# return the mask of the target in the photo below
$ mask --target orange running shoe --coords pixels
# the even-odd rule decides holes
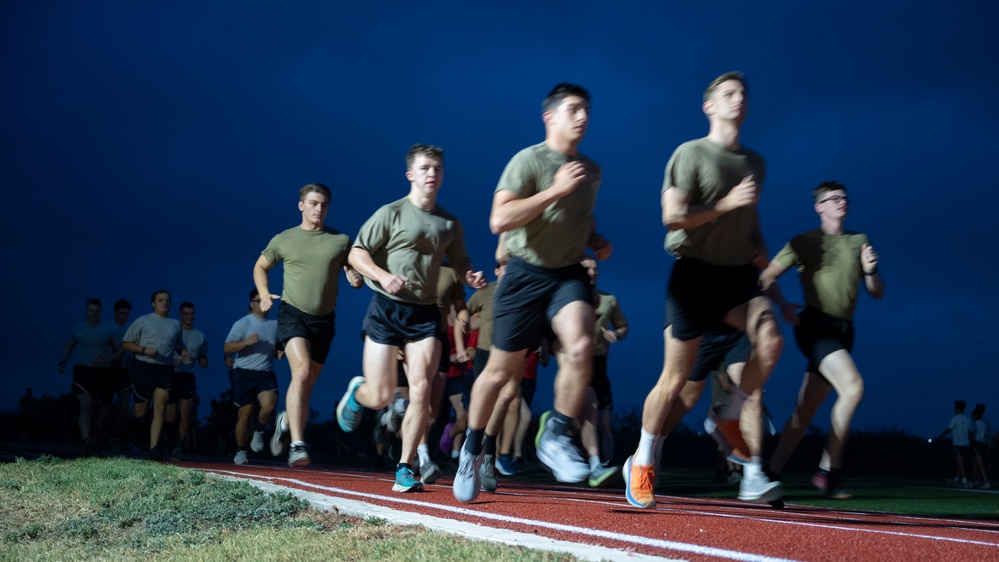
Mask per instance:
[[[749,448],[742,434],[740,427],[740,423],[738,419],[719,419],[717,422],[717,428],[731,448],[728,459],[739,464],[748,464],[751,460],[751,456],[749,453]]]
[[[629,456],[625,464],[623,472],[624,473],[626,488],[626,498],[631,505],[642,508],[651,508],[655,507],[656,503],[653,483],[655,479],[655,467],[651,465],[632,465],[632,456]]]

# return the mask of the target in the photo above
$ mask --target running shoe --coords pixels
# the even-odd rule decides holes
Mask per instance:
[[[589,465],[572,442],[571,436],[566,434],[558,435],[554,430],[555,420],[549,417],[537,439],[538,444],[537,453],[539,459],[552,473],[557,481],[567,483],[578,483],[587,480],[590,474]]]
[[[288,458],[288,466],[298,468],[307,466],[312,463],[308,451],[308,445],[301,443],[298,443],[291,445]]]
[[[496,461],[496,469],[501,475],[510,477],[511,476],[515,476],[517,472],[517,468],[514,464],[512,457],[508,454],[500,454]]]
[[[596,468],[591,470],[588,480],[588,485],[595,488],[604,486],[611,482],[619,473],[618,467],[614,466],[610,466],[598,465]]]
[[[536,451],[540,447],[541,438],[547,424],[547,422],[552,413],[551,411],[546,411],[540,416],[539,421],[538,430],[534,442]]]
[[[264,438],[264,432],[261,430],[255,430],[253,434],[250,445],[251,450],[258,453],[262,451],[265,445]]]
[[[234,458],[234,464],[239,465],[244,465],[248,464],[248,456],[247,451],[243,450],[238,450]]]
[[[390,407],[386,423],[389,432],[396,433],[401,430],[402,424],[409,401],[408,399],[399,398],[394,400]]]
[[[812,484],[828,498],[841,500],[846,499],[852,499],[853,493],[843,486],[839,470],[829,471],[818,469],[811,479]]]
[[[275,429],[270,442],[270,450],[273,456],[279,456],[283,455],[289,442],[289,431],[286,424],[287,411],[281,411],[276,419]]]
[[[416,478],[413,472],[410,468],[403,466],[398,469],[396,473],[396,479],[392,489],[393,491],[402,493],[411,492],[423,491],[423,484],[418,480]]]
[[[772,482],[761,472],[753,477],[743,477],[740,483],[740,488],[738,499],[746,501],[757,502],[772,502],[781,499],[783,495],[783,485],[779,482]]]
[[[443,429],[439,443],[439,447],[442,453],[449,455],[452,450],[454,442],[454,436],[450,435],[454,427],[454,422],[449,422]]]
[[[483,455],[482,462],[480,466],[480,476],[481,488],[485,491],[494,493],[498,486],[497,479],[495,473],[495,459],[494,455]]]
[[[626,499],[632,506],[643,508],[653,508],[656,504],[653,485],[655,478],[655,466],[650,466],[632,464],[633,457],[629,456],[624,466],[623,471],[625,481]]]
[[[352,432],[360,423],[364,407],[355,401],[354,394],[357,388],[366,381],[363,376],[356,376],[349,382],[348,387],[345,393],[338,404],[336,411],[337,420],[339,425],[344,432]]]
[[[467,503],[474,501],[479,495],[481,482],[480,469],[484,455],[474,456],[463,447],[461,448],[459,458],[459,465],[453,481],[453,493],[458,502]]]
[[[423,484],[432,484],[438,480],[442,474],[442,472],[438,465],[431,460],[420,464],[419,471],[421,477],[420,479]]]
[[[181,462],[184,460],[183,455],[181,448],[178,446],[173,449],[170,456],[170,460],[176,462]]]

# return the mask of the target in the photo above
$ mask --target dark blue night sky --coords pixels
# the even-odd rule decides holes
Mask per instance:
[[[809,191],[822,180],[838,179],[851,190],[851,214],[846,227],[870,234],[888,290],[880,302],[864,296],[858,307],[855,358],[866,380],[866,397],[854,421],[860,429],[900,428],[926,436],[944,429],[955,398],[999,408],[999,384],[990,364],[997,337],[996,173],[999,121],[999,5],[982,1],[878,3],[852,1],[820,4],[786,1],[756,3],[600,2],[276,3],[2,2],[0,8],[0,182],[5,201],[1,226],[7,249],[2,287],[7,306],[0,409],[12,410],[25,386],[50,395],[70,389],[70,375],[56,369],[69,329],[84,319],[84,298],[101,297],[110,322],[112,301],[124,296],[134,304],[133,318],[150,311],[149,294],[161,286],[173,292],[174,302],[193,301],[213,351],[211,368],[197,372],[204,406],[226,386],[221,346],[231,324],[245,312],[253,263],[272,235],[299,222],[297,189],[318,180],[335,192],[328,224],[352,235],[376,208],[407,193],[403,155],[414,142],[443,146],[447,171],[439,202],[464,221],[470,256],[490,272],[495,239],[486,226],[491,195],[504,165],[518,149],[543,140],[540,100],[556,82],[569,81],[588,86],[594,99],[591,126],[581,149],[602,165],[604,177],[597,213],[600,230],[615,243],[615,255],[601,266],[601,288],[618,295],[632,326],[629,338],[611,348],[610,369],[618,412],[640,406],[662,366],[663,287],[673,260],[662,250],[659,193],[664,166],[675,146],[708,132],[699,99],[707,82],[727,70],[743,70],[750,81],[750,114],[743,131],[743,143],[767,157],[768,173],[760,208],[771,255],[793,235],[818,226]],[[327,418],[350,378],[360,373],[360,323],[371,291],[340,291],[337,338],[311,403]],[[785,353],[767,388],[767,403],[779,426],[791,411],[805,364],[787,328]],[[550,403],[552,370],[543,371],[536,411]],[[798,279],[792,273],[781,278],[784,293],[799,299]],[[686,421],[699,423],[703,407]],[[828,407],[816,418],[825,426]]]

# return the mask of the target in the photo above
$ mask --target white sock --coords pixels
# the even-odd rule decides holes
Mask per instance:
[[[303,441],[299,440],[292,443],[291,442],[291,446],[304,446],[307,444]]]
[[[748,464],[743,465],[743,474],[745,479],[751,479],[759,477],[762,473],[762,457],[757,456],[753,456]]]
[[[654,455],[657,451],[661,452],[662,441],[662,437],[649,433],[642,427],[638,448],[632,459],[632,464],[643,466],[649,466],[653,464]]]
[[[591,471],[595,470],[601,466],[601,461],[599,455],[593,455],[589,457],[589,464]]]
[[[430,461],[428,445],[424,444],[418,445],[417,452],[421,464],[423,464]]]
[[[456,459],[459,458],[460,451],[456,450],[452,450],[451,453],[451,457],[452,459]]]

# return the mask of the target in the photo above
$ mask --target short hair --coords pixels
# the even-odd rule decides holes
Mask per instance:
[[[259,292],[257,288],[253,288],[249,293],[249,300],[253,301],[252,300],[259,295]]]
[[[329,189],[326,185],[317,182],[308,184],[302,187],[299,192],[300,196],[300,201],[304,201],[309,193],[319,193],[326,196],[329,199],[331,199],[331,193]]]
[[[837,181],[826,181],[819,184],[812,192],[814,201],[817,203],[826,193],[839,190],[846,192],[846,186]]]
[[[127,309],[131,310],[132,306],[128,300],[121,298],[115,302],[113,308],[116,312],[122,309]]]
[[[170,292],[164,289],[159,289],[155,291],[154,291],[151,296],[151,302],[155,302],[157,295],[162,294],[160,293],[165,294],[169,297],[171,297]]]
[[[193,303],[189,301],[184,301],[184,302],[180,304],[179,309],[182,310],[186,308],[194,309],[195,307]]]
[[[98,306],[102,306],[100,299],[91,297],[86,299],[86,305],[88,306],[93,305]]]
[[[444,153],[442,148],[433,145],[419,144],[414,144],[407,153],[406,158],[406,169],[409,170],[415,160],[420,156],[424,156],[430,158],[434,158],[438,160],[443,164],[444,160]]]
[[[962,400],[956,400],[954,404],[956,409],[962,412],[965,410],[966,406],[966,402]]]
[[[567,83],[559,83],[550,91],[543,101],[542,106],[543,112],[547,112],[555,110],[560,103],[567,97],[572,96],[576,96],[590,102],[590,95],[584,87],[575,84]]]
[[[705,90],[703,96],[703,101],[708,101],[721,84],[728,81],[733,80],[740,82],[745,90],[748,92],[748,84],[743,73],[738,71],[731,71],[725,73],[711,81]]]

